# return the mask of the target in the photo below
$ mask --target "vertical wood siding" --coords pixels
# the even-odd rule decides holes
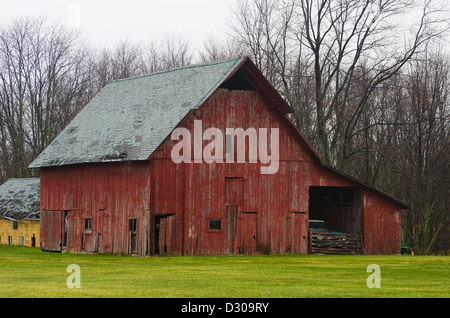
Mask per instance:
[[[225,134],[226,128],[269,128],[280,128],[280,159],[278,173],[264,176],[260,171],[261,163],[248,163],[248,147],[246,162],[241,164],[213,163],[174,163],[169,155],[174,144],[169,135],[147,162],[89,164],[41,169],[41,211],[42,247],[47,250],[62,250],[62,236],[67,233],[66,245],[68,250],[107,253],[131,253],[132,237],[129,227],[129,219],[137,219],[136,240],[136,255],[154,255],[251,254],[268,250],[273,253],[308,253],[309,186],[330,186],[353,187],[359,189],[355,198],[360,230],[364,236],[367,253],[395,253],[400,250],[397,241],[400,236],[399,219],[399,207],[368,189],[363,192],[358,184],[322,167],[290,122],[261,95],[256,91],[217,89],[199,109],[190,113],[179,125],[190,130],[193,137],[193,124],[196,119],[202,120],[204,130],[211,127],[219,128]],[[220,228],[210,228],[210,220],[219,220]],[[91,231],[86,231],[85,219],[92,219]],[[68,227],[64,229],[64,214],[67,210]],[[355,225],[345,224],[347,228]],[[347,221],[352,216],[345,216]]]
[[[42,244],[44,250],[61,250],[63,245],[62,239],[64,231],[64,213],[67,212],[67,240],[66,245],[68,250],[107,253],[117,253],[130,254],[130,247],[129,219],[137,219],[137,254],[144,255],[148,248],[146,239],[148,230],[150,193],[149,187],[150,181],[149,164],[145,163],[112,163],[85,165],[80,165],[52,168],[45,168],[41,170],[41,218],[41,233],[43,233]],[[91,230],[85,230],[85,219],[91,219]]]

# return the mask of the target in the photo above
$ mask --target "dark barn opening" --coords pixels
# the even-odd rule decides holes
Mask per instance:
[[[136,253],[137,241],[137,219],[135,218],[131,218],[133,219],[129,219],[129,224],[130,242],[130,250],[131,254],[135,254]]]
[[[245,71],[241,70],[234,74],[227,80],[223,83],[221,84],[219,88],[224,88],[230,90],[254,90],[254,88],[250,82],[247,79],[243,72]]]
[[[333,231],[356,235],[360,235],[360,189],[353,187],[336,187],[326,186],[322,187],[318,186],[313,186],[309,188],[310,197],[309,200],[310,207],[309,214],[309,220],[320,220],[324,222],[329,231]]]

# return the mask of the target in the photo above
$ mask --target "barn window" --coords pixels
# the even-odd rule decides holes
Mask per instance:
[[[136,231],[137,225],[137,219],[129,219],[129,231],[133,233],[137,232]]]
[[[209,229],[212,230],[221,230],[221,219],[220,219],[214,218],[216,219],[210,219],[209,222]]]
[[[92,219],[90,218],[86,218],[85,221],[85,231],[87,232],[91,232],[92,228]]]
[[[225,146],[226,150],[226,158],[224,158],[228,160],[232,160],[234,159],[233,150],[233,135],[229,134],[226,134],[226,142]]]
[[[13,230],[17,230],[18,228],[18,221],[13,221]]]

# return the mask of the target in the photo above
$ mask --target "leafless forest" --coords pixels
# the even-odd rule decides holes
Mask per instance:
[[[174,36],[164,40],[141,43],[121,41],[111,48],[100,48],[86,42],[83,35],[60,24],[55,24],[38,17],[22,17],[0,27],[0,184],[12,177],[30,177],[39,172],[27,169],[28,164],[40,153],[105,84],[115,79],[140,75],[201,62],[247,54],[295,110],[292,119],[308,140],[319,152],[325,163],[395,196],[412,208],[402,215],[403,240],[419,254],[450,253],[450,187],[449,164],[450,142],[450,74],[449,43],[445,42],[449,26],[448,13],[434,1],[396,0],[244,0],[234,7],[227,40],[223,41],[211,36],[200,50],[193,50],[188,40]]]

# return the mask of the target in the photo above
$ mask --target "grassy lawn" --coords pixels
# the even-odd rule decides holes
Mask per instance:
[[[450,256],[368,256],[300,255],[212,256],[158,257],[144,258],[116,255],[90,255],[67,253],[62,254],[42,252],[35,248],[8,246],[0,246],[0,298],[31,298],[78,297],[103,298],[115,297],[124,298],[271,298],[338,298],[342,297],[351,298],[450,298]],[[367,288],[366,279],[372,274],[366,271],[369,264],[376,264],[380,266],[381,288]],[[69,264],[76,264],[80,267],[81,288],[68,288],[66,282],[70,274],[66,271]]]

